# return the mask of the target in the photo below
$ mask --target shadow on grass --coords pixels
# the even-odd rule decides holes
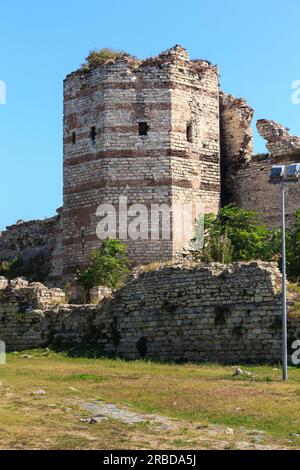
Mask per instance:
[[[106,353],[98,344],[92,345],[90,344],[86,345],[80,345],[60,346],[54,345],[50,346],[51,350],[57,353],[61,353],[71,358],[100,359],[121,360],[129,363],[139,361],[146,363],[161,365],[178,366],[184,366],[211,367],[212,369],[220,367],[231,368],[232,370],[232,374],[226,372],[218,377],[207,377],[208,380],[230,380],[244,382],[267,382],[272,383],[281,381],[277,374],[281,369],[281,365],[277,363],[270,364],[255,362],[257,363],[250,362],[230,363],[202,361],[192,361],[181,358],[174,360],[154,359],[145,357],[141,357],[136,359],[129,359],[125,357],[117,352],[113,353]],[[234,376],[234,368],[242,368],[243,370],[247,370],[253,373],[253,376]],[[270,369],[270,367],[274,367],[274,376],[270,376],[267,371],[263,371],[264,367]],[[295,370],[299,370],[299,366],[294,366],[289,366],[290,371]],[[260,372],[260,377],[254,374]]]
[[[66,357],[78,359],[106,359],[114,361],[120,360],[130,364],[138,362],[155,365],[198,367],[194,370],[193,375],[199,373],[199,378],[203,378],[203,374],[201,374],[201,369],[210,368],[212,375],[204,373],[206,381],[231,381],[251,385],[251,383],[281,383],[281,364],[251,363],[245,362],[237,364],[217,362],[199,361],[191,361],[180,359],[171,361],[167,360],[146,358],[129,359],[117,353],[107,353],[97,344],[90,344],[86,345],[50,345],[49,348],[24,351],[16,353],[21,356],[29,356],[43,357],[51,355],[51,353],[60,354]],[[290,379],[294,382],[300,382],[300,377],[295,376],[293,372],[299,371],[299,366],[294,366],[289,366]],[[235,375],[235,369],[240,368],[245,371],[252,373],[252,375]],[[224,370],[220,372],[220,368],[224,368]],[[215,374],[212,373],[216,370]]]

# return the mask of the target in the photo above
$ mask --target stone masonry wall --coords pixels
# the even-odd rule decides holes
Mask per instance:
[[[290,136],[288,129],[272,121],[264,120],[257,121],[257,128],[262,137],[266,139],[269,154],[253,155],[253,142],[251,124],[254,110],[248,106],[245,100],[237,99],[221,92],[220,97],[221,158],[222,190],[222,204],[234,203],[243,208],[255,210],[261,215],[262,221],[266,223],[269,228],[280,227],[280,195],[278,185],[270,184],[269,178],[272,165],[300,162],[300,137]],[[288,227],[293,224],[296,210],[300,208],[300,183],[294,182],[286,185],[286,213]]]
[[[58,215],[48,219],[42,220],[35,220],[27,222],[21,222],[11,226],[7,227],[5,231],[0,232],[0,261],[9,260],[18,257],[18,256],[25,260],[29,260],[42,255],[48,267],[48,275],[46,280],[52,283],[60,279],[62,272],[62,231],[60,213],[58,209]]]
[[[280,189],[278,184],[271,184],[269,181],[270,173],[272,165],[281,164],[288,164],[297,162],[300,158],[292,154],[279,157],[273,157],[267,154],[255,156],[249,161],[239,166],[234,173],[234,185],[231,189],[231,202],[235,202],[238,206],[256,210],[261,216],[262,220],[266,223],[269,228],[276,228],[280,227]],[[290,182],[286,187],[286,221],[288,226],[292,226],[295,221],[295,213],[300,207],[300,182]]]
[[[251,126],[254,110],[248,105],[244,99],[239,99],[227,94],[220,92],[220,122],[221,144],[221,172],[222,176],[221,195],[222,205],[226,204],[230,202],[235,202],[236,174],[240,167],[244,164],[250,161],[253,155],[253,134]]]
[[[193,211],[190,225],[192,226],[200,212],[211,213],[217,213],[220,205],[220,145],[219,112],[219,77],[218,68],[205,61],[190,61],[187,52],[180,62],[176,61],[170,68],[171,85],[171,131],[170,136],[171,156],[172,192],[172,204],[182,206],[186,204],[191,204]],[[173,254],[182,249],[184,242],[189,242],[193,234],[188,238],[176,230],[180,226],[180,221],[175,218],[173,225]],[[187,128],[189,128],[190,135],[187,139]]]
[[[73,273],[78,266],[86,263],[89,253],[101,243],[96,234],[97,223],[101,218],[95,214],[100,204],[113,204],[118,218],[120,196],[128,197],[128,206],[141,203],[149,209],[152,204],[167,204],[170,208],[173,202],[181,201],[191,203],[194,209],[201,198],[208,211],[217,211],[219,204],[219,192],[220,176],[219,167],[218,70],[206,62],[189,60],[186,50],[178,46],[166,52],[144,61],[138,61],[130,58],[107,62],[87,72],[78,71],[67,76],[64,86],[64,208],[63,212],[64,248],[64,274]],[[139,264],[172,258],[176,248],[181,247],[186,240],[183,235],[173,234],[177,222],[172,219],[170,239],[151,239],[149,217],[148,239],[127,240],[129,255],[134,264]],[[147,123],[148,135],[139,135],[139,123]],[[116,236],[124,240],[124,235],[119,233],[119,223]],[[190,141],[186,138],[190,124]]]
[[[44,312],[50,305],[52,309],[56,305],[65,301],[65,294],[59,289],[49,289],[40,283],[33,283],[29,284],[28,281],[18,278],[9,282],[0,276],[0,332],[1,340],[5,342],[8,351],[40,347],[48,344],[50,331],[45,323],[45,316]]]
[[[116,218],[116,231],[113,237],[123,239],[128,246],[129,257],[135,265],[175,258],[193,235],[192,230],[182,231],[188,226],[192,229],[200,211],[217,213],[220,205],[231,203],[259,212],[264,222],[270,227],[280,226],[279,187],[268,182],[272,164],[288,164],[300,161],[300,137],[292,136],[287,128],[273,121],[262,119],[257,122],[258,132],[266,139],[269,154],[254,156],[251,123],[254,111],[246,101],[220,91],[218,67],[202,60],[190,60],[187,50],[178,45],[156,56],[142,61],[132,57],[108,61],[89,70],[82,68],[67,76],[64,83],[64,195],[63,210],[55,217],[42,221],[34,221],[17,224],[0,233],[0,262],[18,256],[28,260],[37,255],[45,255],[49,273],[46,280],[48,285],[64,282],[86,263],[92,250],[100,246],[101,241],[97,236],[96,229],[108,206],[97,214],[98,205],[114,206]],[[286,190],[287,225],[293,224],[295,211],[300,208],[300,183],[290,183]],[[170,223],[170,234],[163,238],[160,232],[163,217],[154,221],[150,210],[152,205],[172,208]],[[136,239],[128,237],[127,225],[140,215],[146,206],[148,219],[144,233]],[[127,209],[134,207],[128,220],[120,219],[119,197],[127,198]],[[139,124],[147,125],[147,135],[139,135]],[[152,237],[150,229],[157,227],[157,234]],[[122,223],[126,230],[121,231]]]
[[[273,121],[263,119],[256,122],[258,123],[256,125],[258,131],[263,138],[267,140],[267,147],[272,157],[283,157],[283,158],[287,155],[292,153],[298,149],[300,154],[300,137],[292,136],[289,133],[289,129]]]
[[[37,293],[41,286],[26,286],[6,285],[5,281],[0,282],[0,339],[6,341],[7,349],[12,350],[42,346],[51,344],[59,348],[84,346],[100,348],[104,353],[118,354],[130,359],[145,357],[160,360],[218,361],[227,363],[250,362],[275,362],[280,360],[281,337],[280,318],[280,298],[277,287],[280,283],[280,276],[275,264],[253,262],[249,263],[237,263],[227,266],[215,264],[209,266],[183,265],[166,266],[157,271],[137,272],[128,281],[124,288],[102,300],[99,305],[61,305],[63,293],[58,290],[43,295],[47,300],[43,307],[40,296],[37,304]],[[289,321],[289,345],[297,337],[300,325],[300,316],[294,315]]]

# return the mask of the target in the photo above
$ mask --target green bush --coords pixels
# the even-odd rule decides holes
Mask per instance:
[[[108,239],[104,240],[101,248],[93,251],[90,255],[90,262],[86,269],[77,272],[77,282],[87,291],[96,286],[101,285],[107,286],[111,288],[116,288],[121,286],[124,282],[126,275],[129,271],[129,262],[127,254],[127,247],[121,241],[114,239]]]
[[[248,261],[254,259],[259,259],[265,261],[277,261],[281,270],[281,230],[269,230],[265,225],[261,223],[258,215],[255,211],[242,209],[236,206],[231,204],[220,209],[219,215],[209,214],[204,216],[204,245],[202,250],[195,254],[196,259],[207,262],[215,261],[225,263],[229,263],[232,261]],[[290,281],[296,282],[300,282],[300,208],[295,215],[295,223],[292,229],[286,229],[286,246],[287,276]]]
[[[219,215],[209,214],[204,216],[204,246],[202,252],[202,256],[204,260],[207,258],[207,253],[211,251],[212,261],[220,261],[224,259],[235,261],[245,261],[253,259],[261,259],[267,261],[271,261],[277,255],[280,248],[280,232],[268,230],[266,226],[261,223],[258,215],[255,211],[243,209],[231,204],[220,209]]]
[[[224,235],[216,234],[211,234],[210,236],[205,238],[205,242],[202,254],[201,255],[201,260],[208,263],[213,262],[219,262],[225,264],[232,263],[232,246],[231,242],[226,233]]]
[[[29,258],[25,258],[18,256],[12,259],[0,262],[0,276],[4,276],[8,279],[13,279],[17,277],[22,277],[26,278],[29,282],[43,282],[47,279],[49,272],[50,268],[49,259],[43,254],[39,254]]]
[[[128,53],[121,50],[116,50],[108,48],[103,48],[98,50],[96,49],[92,50],[85,59],[86,62],[81,66],[83,70],[87,71],[100,65],[109,60],[114,60],[129,57],[133,57]]]

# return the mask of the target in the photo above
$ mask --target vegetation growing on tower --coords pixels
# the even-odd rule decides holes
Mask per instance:
[[[82,64],[82,70],[88,71],[108,61],[113,60],[122,59],[131,57],[135,58],[126,52],[121,50],[116,50],[108,48],[102,48],[100,49],[95,49],[91,51],[85,59],[86,62]]]

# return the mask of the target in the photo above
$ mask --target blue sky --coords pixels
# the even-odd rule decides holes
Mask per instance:
[[[255,110],[255,119],[271,118],[291,128],[292,133],[300,135],[300,105],[291,104],[291,83],[295,80],[300,80],[299,36],[300,0],[252,0],[246,3],[239,0],[153,0],[149,1],[133,0],[88,1],[66,0],[39,1],[35,0],[0,0],[0,80],[5,81],[7,89],[7,105],[0,105],[0,149],[1,167],[0,200],[0,230],[19,219],[27,220],[53,215],[62,202],[62,82],[66,74],[77,68],[91,49],[105,47],[120,48],[142,58],[155,55],[179,42],[188,49],[192,58],[203,58],[220,65],[222,89],[239,97],[246,97]],[[256,135],[255,148],[257,152],[264,151],[264,144]]]

